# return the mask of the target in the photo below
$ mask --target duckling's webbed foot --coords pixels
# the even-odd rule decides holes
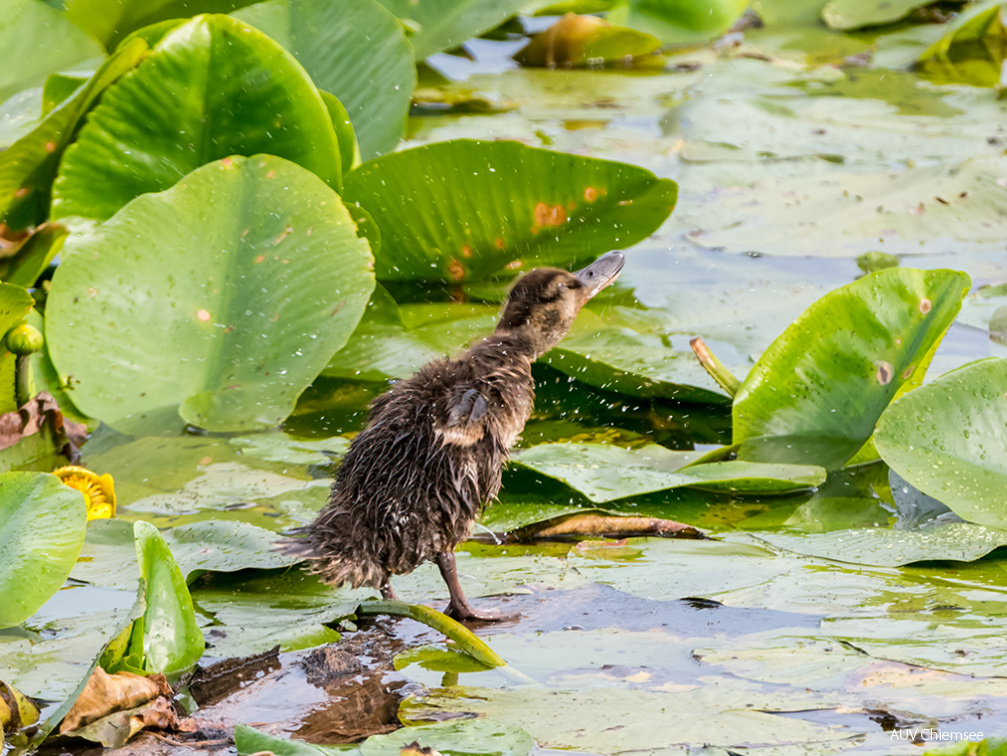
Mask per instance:
[[[519,615],[515,614],[507,614],[492,610],[477,611],[469,605],[462,591],[459,580],[454,552],[450,549],[437,554],[436,561],[442,576],[448,587],[450,595],[449,604],[444,613],[448,616],[460,621],[480,621],[491,622],[517,619]]]

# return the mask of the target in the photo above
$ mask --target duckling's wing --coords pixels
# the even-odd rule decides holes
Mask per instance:
[[[480,440],[485,434],[485,420],[489,407],[488,401],[479,390],[472,388],[458,387],[448,399],[446,417],[434,419],[434,429],[443,444],[452,444],[460,446],[471,446]]]

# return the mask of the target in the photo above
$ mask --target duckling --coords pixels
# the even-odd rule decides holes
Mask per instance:
[[[408,573],[429,559],[435,561],[451,595],[446,614],[460,620],[492,621],[505,618],[496,612],[474,610],[464,596],[458,576],[453,548],[467,537],[481,509],[497,497],[507,456],[533,410],[534,388],[531,364],[563,339],[584,303],[616,279],[625,262],[621,252],[611,252],[577,273],[543,267],[524,274],[513,286],[495,331],[454,359],[433,361],[371,402],[368,424],[353,440],[332,487],[330,500],[313,523],[302,530],[304,538],[288,549],[308,559],[310,569],[328,583],[378,588],[386,599],[395,599],[389,577]]]

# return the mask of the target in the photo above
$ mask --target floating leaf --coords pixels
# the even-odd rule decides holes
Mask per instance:
[[[350,749],[345,746],[335,746],[329,747],[312,744],[298,740],[279,737],[267,734],[244,724],[239,724],[235,727],[234,736],[235,746],[240,756],[251,756],[257,753],[270,752],[278,756],[340,756],[356,749]]]
[[[79,123],[98,97],[116,80],[137,65],[148,48],[142,40],[135,40],[122,48],[106,60],[86,84],[51,112],[29,133],[0,154],[0,217],[11,227],[20,229],[42,220],[48,210],[50,189],[59,162]]]
[[[428,725],[406,726],[391,733],[371,736],[359,746],[363,756],[399,756],[403,753],[414,753],[409,747],[422,749],[431,748],[440,753],[474,756],[525,756],[535,750],[536,744],[532,737],[518,725],[501,723],[484,718],[440,722]]]
[[[470,39],[496,27],[517,14],[527,4],[527,0],[428,0],[419,3],[413,0],[379,0],[395,16],[406,21],[413,33],[409,39],[415,51],[416,60],[420,61],[433,54],[459,47]]]
[[[12,627],[19,624],[32,615],[60,588],[73,567],[84,540],[86,525],[86,514],[82,494],[65,486],[54,476],[36,473],[11,472],[0,475],[0,594],[4,597],[0,605],[0,628]]]
[[[989,358],[965,366],[911,392],[892,405],[880,418],[876,439],[878,451],[893,470],[918,489],[942,502],[963,519],[989,527],[1007,529],[1007,506],[1003,494],[1007,487],[1007,458],[1003,453],[1007,440],[1007,359]]]
[[[192,668],[202,656],[205,644],[202,633],[197,625],[191,596],[181,573],[166,542],[154,526],[144,521],[137,521],[134,526],[136,552],[145,593],[146,609],[143,617],[145,666],[146,671],[160,673],[170,678],[176,677]]]
[[[53,191],[52,217],[80,216],[104,221],[137,195],[167,189],[197,167],[228,156],[266,153],[286,158],[310,170],[337,189],[341,174],[338,144],[325,104],[305,71],[286,50],[260,32],[227,16],[199,16],[170,31],[135,71],[106,92],[62,160]]]
[[[932,0],[830,0],[822,10],[822,18],[828,26],[834,29],[845,31],[887,24],[901,20],[918,8],[932,4]]]
[[[809,462],[832,468],[845,464],[870,439],[879,416],[902,388],[919,384],[945,331],[951,324],[970,285],[968,274],[945,270],[888,269],[864,277],[823,297],[802,314],[763,354],[738,391],[733,406],[734,444],[740,444],[739,457],[756,461]]]
[[[357,0],[347,3],[333,3],[326,0],[268,0],[242,10],[234,15],[264,32],[288,49],[306,70],[318,88],[335,96],[348,113],[359,141],[362,158],[367,159],[392,150],[403,135],[416,76],[412,52],[401,27],[394,17],[375,0]],[[348,171],[352,164],[344,162],[344,170]],[[426,8],[430,3],[424,2],[419,8]]]
[[[661,47],[661,41],[652,35],[632,29],[613,25],[598,17],[567,14],[548,29],[535,35],[528,44],[513,56],[524,66],[558,67],[577,67],[612,62],[624,62],[633,58],[650,54]]]
[[[373,283],[368,249],[338,197],[316,177],[279,157],[227,158],[199,169],[165,192],[140,196],[94,235],[72,236],[65,247],[66,259],[57,271],[47,306],[47,332],[50,354],[60,372],[74,375],[73,400],[81,410],[118,428],[129,422],[176,424],[174,406],[185,422],[212,430],[242,430],[275,425],[288,415],[297,397],[348,338],[363,312]],[[117,329],[77,329],[78,322],[114,322]],[[167,335],[158,349],[149,349],[153,332]]]
[[[919,61],[919,67],[922,74],[937,81],[970,84],[978,86],[993,86],[1004,83],[1002,68],[1005,59],[1004,44],[1007,39],[1007,4],[1000,0],[988,0],[970,5],[951,23],[942,37],[921,54]]]
[[[477,280],[501,271],[508,263],[523,261],[517,265],[566,264],[596,256],[613,249],[631,246],[656,230],[672,211],[677,197],[677,184],[636,166],[537,149],[512,141],[489,142],[456,140],[419,147],[369,161],[347,176],[342,197],[348,202],[359,202],[374,218],[381,231],[382,247],[376,263],[379,280]]]
[[[656,491],[685,487],[740,493],[783,493],[815,487],[825,480],[825,471],[818,467],[801,465],[768,465],[738,461],[709,463],[690,466],[703,455],[695,452],[674,452],[654,444],[631,450],[604,444],[542,444],[515,455],[512,462],[563,482],[582,493],[593,502],[600,503]]]
[[[748,5],[748,0],[620,0],[607,17],[614,23],[639,29],[655,35],[665,44],[688,44],[706,41],[727,32],[744,13]]]

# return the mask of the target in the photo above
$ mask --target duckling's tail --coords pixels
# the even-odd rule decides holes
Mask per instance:
[[[292,532],[303,537],[289,537],[274,543],[274,548],[282,554],[303,561],[308,572],[318,575],[323,582],[337,586],[348,584],[355,588],[363,586],[380,588],[387,583],[387,572],[366,544],[330,532],[323,537],[310,526]]]

